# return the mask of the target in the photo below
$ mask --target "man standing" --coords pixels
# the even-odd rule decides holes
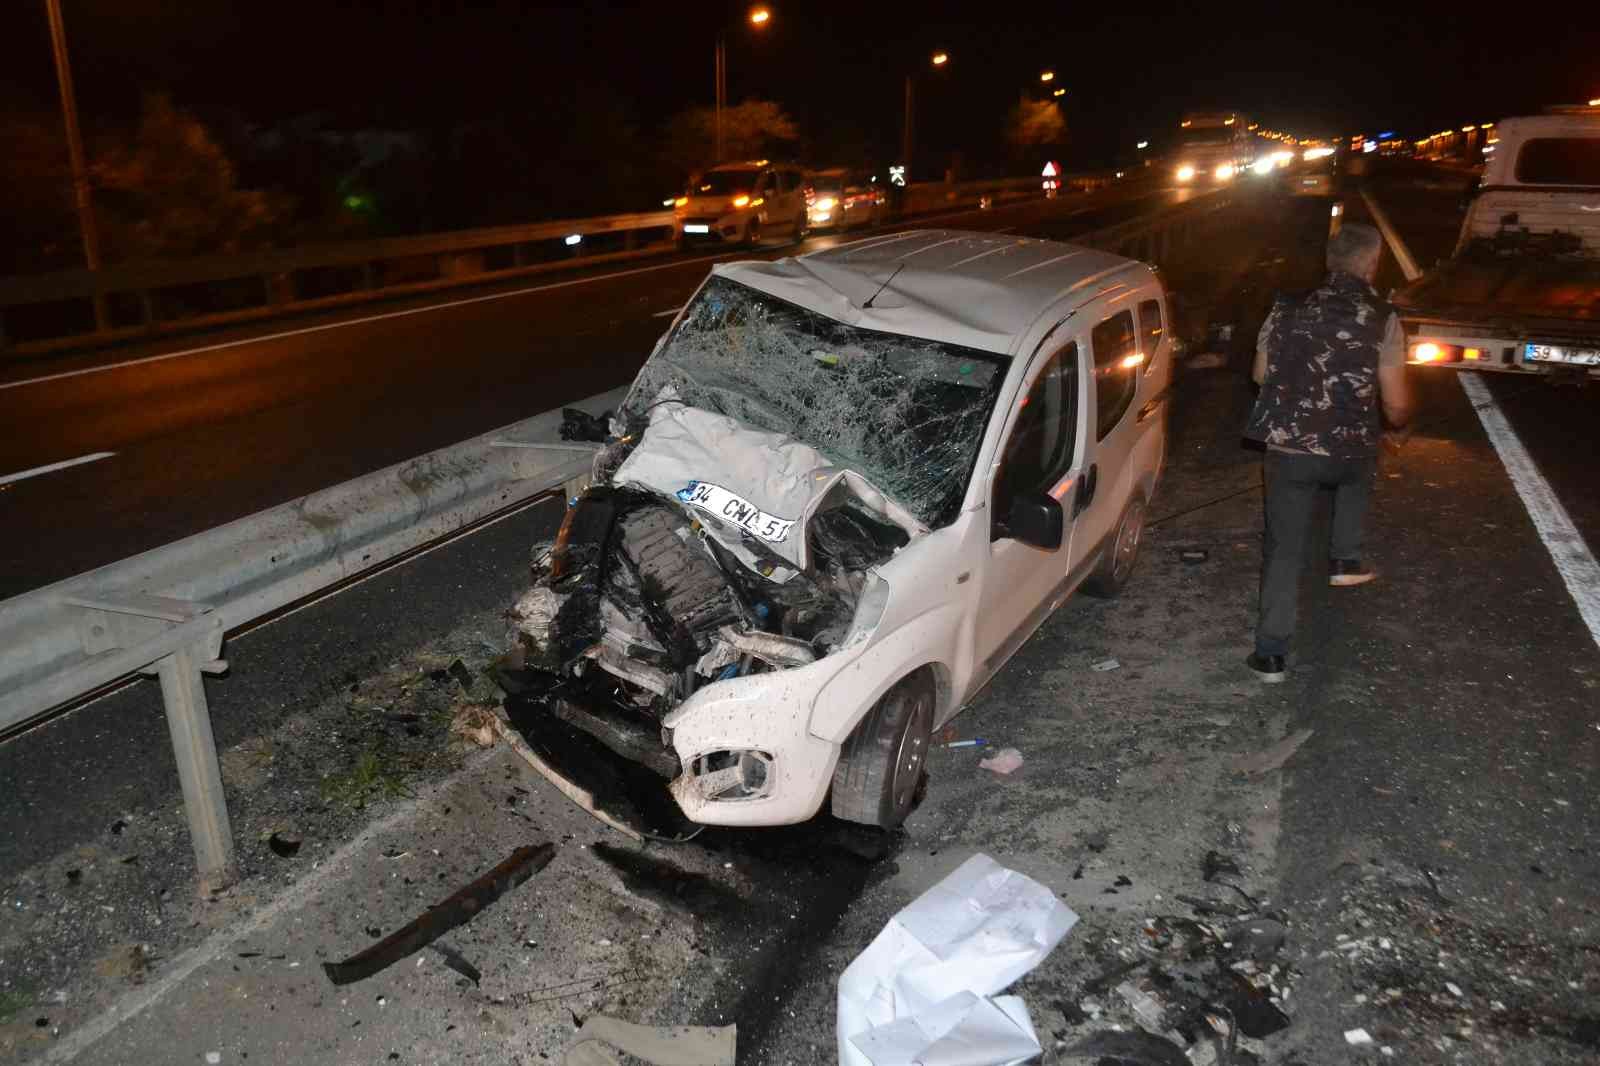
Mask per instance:
[[[1265,682],[1281,682],[1296,618],[1299,579],[1314,500],[1321,487],[1335,490],[1330,547],[1330,584],[1337,587],[1365,584],[1377,575],[1362,562],[1363,525],[1375,476],[1381,429],[1379,410],[1397,430],[1409,419],[1411,404],[1404,369],[1404,339],[1397,317],[1372,289],[1383,244],[1376,228],[1350,223],[1329,239],[1326,260],[1328,275],[1321,286],[1302,297],[1277,301],[1258,335],[1253,377],[1262,387],[1244,435],[1265,444],[1265,538],[1255,648],[1245,664]]]

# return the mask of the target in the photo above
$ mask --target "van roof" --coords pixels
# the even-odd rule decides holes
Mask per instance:
[[[858,241],[798,257],[778,260],[719,264],[711,269],[715,273],[848,324],[1011,355],[1040,314],[1064,297],[1080,294],[1076,307],[1108,289],[1135,285],[1155,275],[1147,264],[1106,252],[1068,243],[966,231],[937,229],[912,231]]]

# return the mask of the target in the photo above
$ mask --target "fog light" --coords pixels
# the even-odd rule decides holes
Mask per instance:
[[[710,752],[695,758],[689,766],[695,789],[708,801],[733,802],[763,798],[770,794],[774,781],[772,769],[773,758],[769,753],[752,750],[723,750]]]

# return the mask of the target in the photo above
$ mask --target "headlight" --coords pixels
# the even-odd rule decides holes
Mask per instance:
[[[1192,180],[1195,176],[1196,171],[1193,166],[1185,164],[1177,168],[1176,177],[1179,182],[1187,182]]]
[[[828,211],[835,207],[837,202],[835,198],[831,197],[824,197],[815,201],[813,205],[814,209],[821,211]]]
[[[743,208],[749,205],[751,201],[750,197],[746,195],[739,195],[732,200],[732,207],[736,208]]]
[[[1229,180],[1234,176],[1235,170],[1233,165],[1224,163],[1215,168],[1214,173],[1215,178],[1220,181],[1225,181]]]

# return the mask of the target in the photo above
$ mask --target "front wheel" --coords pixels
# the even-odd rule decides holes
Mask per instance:
[[[899,826],[915,806],[925,775],[925,764],[937,698],[933,675],[924,668],[901,680],[874,705],[844,745],[833,775],[831,808],[835,816],[845,820],[888,828]]]
[[[1137,560],[1145,522],[1146,510],[1142,496],[1135,494],[1125,507],[1111,542],[1095,573],[1085,580],[1083,590],[1090,595],[1107,599],[1116,597],[1128,583]]]
[[[753,218],[748,222],[745,234],[745,245],[749,248],[755,248],[759,246],[761,239],[761,225],[759,220]]]

